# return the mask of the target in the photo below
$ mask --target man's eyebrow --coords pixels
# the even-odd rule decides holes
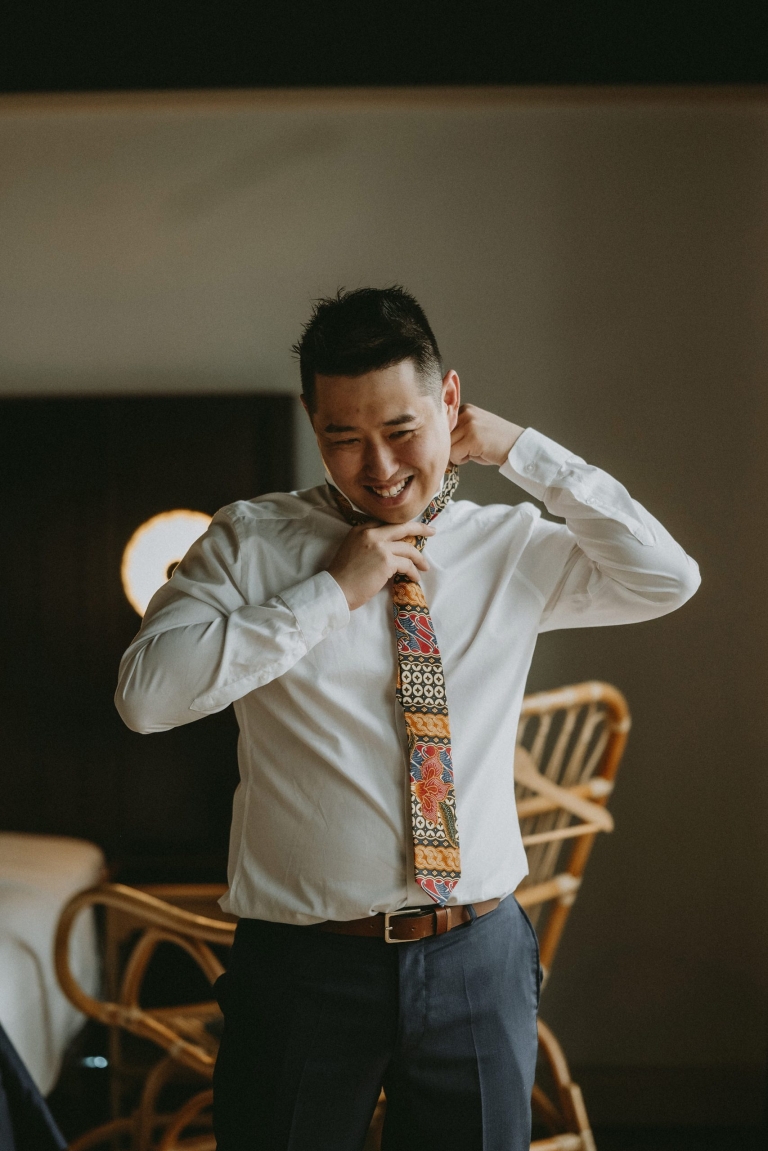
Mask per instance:
[[[414,415],[405,413],[385,422],[384,426],[394,426],[410,422],[418,418]]]
[[[411,422],[417,418],[416,415],[404,413],[396,417],[385,422],[383,426],[387,427],[400,425]],[[346,426],[330,424],[324,428],[324,432],[330,434],[337,434],[357,431],[358,429],[353,426]]]

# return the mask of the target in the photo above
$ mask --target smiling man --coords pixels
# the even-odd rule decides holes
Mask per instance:
[[[239,724],[240,785],[234,801],[226,908],[240,917],[227,973],[216,986],[226,1023],[213,1086],[218,1151],[360,1151],[382,1084],[387,1094],[384,1151],[528,1151],[540,973],[535,932],[512,894],[527,870],[515,812],[512,753],[524,687],[537,635],[541,630],[626,623],[654,618],[680,607],[699,586],[698,566],[619,482],[547,437],[460,401],[459,377],[443,368],[434,335],[419,304],[401,288],[356,290],[318,303],[297,347],[306,408],[324,460],[329,483],[307,491],[265,496],[223,508],[153,600],[121,666],[116,706],[133,730],[155,733],[234,705]],[[482,507],[454,498],[460,466],[470,461],[495,467],[564,522],[545,521],[529,502]]]

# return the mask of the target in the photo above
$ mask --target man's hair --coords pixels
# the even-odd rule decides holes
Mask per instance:
[[[397,285],[386,289],[363,288],[351,291],[339,289],[335,297],[324,298],[315,302],[313,313],[293,351],[299,358],[303,397],[311,414],[316,408],[316,374],[355,377],[411,359],[414,363],[424,392],[439,398],[443,368],[438,345],[423,310],[412,295]]]

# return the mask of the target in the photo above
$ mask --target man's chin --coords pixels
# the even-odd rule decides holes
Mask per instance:
[[[408,522],[410,520],[417,517],[419,513],[400,512],[396,513],[392,512],[387,514],[386,516],[379,514],[378,518],[384,523],[396,524]]]
[[[393,524],[406,522],[413,517],[407,509],[389,509],[375,508],[361,502],[359,505],[363,511],[373,519],[377,520],[383,523],[391,523]]]
[[[359,505],[365,512],[381,522],[394,524],[407,522],[412,519],[418,518],[426,504],[419,506],[417,501],[412,498],[403,504],[389,507],[379,501],[368,498],[363,501],[361,497]]]

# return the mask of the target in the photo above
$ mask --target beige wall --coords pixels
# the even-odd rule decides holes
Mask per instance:
[[[601,629],[543,636],[530,677],[533,689],[591,677],[615,681],[628,697],[636,719],[614,803],[617,833],[599,844],[543,1002],[543,1011],[611,1115],[611,1075],[627,1067],[640,1085],[645,1069],[671,1069],[660,1078],[712,1099],[711,1082],[745,1084],[737,1109],[733,1094],[710,1107],[713,1120],[742,1108],[759,1113],[766,1030],[768,860],[765,715],[766,407],[768,97],[739,95],[455,94],[152,97],[0,102],[0,385],[5,393],[42,391],[297,390],[297,372],[289,352],[314,296],[345,286],[402,282],[420,297],[468,398],[540,429],[616,475],[666,524],[701,565],[704,585],[677,616],[625,629]],[[461,482],[472,497],[516,502],[522,494],[490,470],[477,468]],[[311,483],[318,467],[305,435],[300,477]],[[676,1106],[649,1097],[633,1105],[649,1118]]]

